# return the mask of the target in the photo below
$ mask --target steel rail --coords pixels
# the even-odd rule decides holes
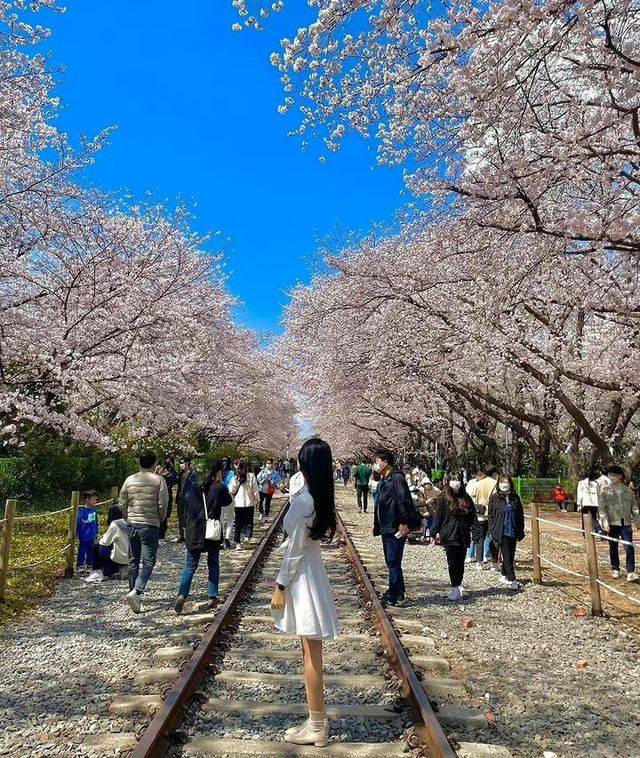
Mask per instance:
[[[170,690],[131,754],[132,758],[157,758],[164,755],[172,745],[170,735],[182,719],[184,706],[196,690],[207,673],[206,668],[214,646],[220,634],[232,619],[235,610],[255,573],[268,554],[271,544],[287,510],[288,501],[283,507],[260,543],[224,602],[189,660]]]
[[[337,514],[338,527],[344,540],[347,554],[358,575],[359,580],[372,606],[372,613],[374,622],[381,635],[383,644],[389,652],[388,660],[400,680],[402,694],[412,705],[421,722],[415,725],[415,732],[427,747],[432,758],[456,758],[457,754],[449,742],[430,704],[427,696],[417,676],[386,611],[383,607],[356,548],[339,514]]]

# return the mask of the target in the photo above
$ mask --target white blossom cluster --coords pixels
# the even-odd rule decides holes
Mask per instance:
[[[278,381],[274,360],[260,348],[259,336],[234,324],[231,313],[234,302],[226,287],[222,251],[209,252],[210,241],[197,236],[189,229],[189,215],[183,207],[170,214],[161,206],[140,207],[81,189],[74,175],[95,158],[106,134],[75,152],[53,124],[57,103],[50,93],[55,83],[42,56],[29,55],[28,43],[40,40],[40,30],[19,23],[21,3],[0,3],[0,236],[0,445],[19,445],[26,428],[43,424],[81,440],[107,447],[152,434],[170,434],[179,439],[196,430],[213,440],[226,439],[258,449],[283,450],[295,434],[295,409]]]

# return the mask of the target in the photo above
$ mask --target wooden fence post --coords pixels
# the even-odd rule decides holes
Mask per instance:
[[[65,576],[72,577],[74,573],[74,567],[77,517],[79,504],[80,495],[79,491],[73,491],[71,497],[71,506],[69,520],[69,524],[67,541],[69,546],[67,549]]]
[[[116,501],[118,500],[119,494],[119,487],[116,485],[111,488],[111,500]]]
[[[532,501],[531,506],[531,526],[532,540],[533,562],[533,582],[540,585],[542,581],[541,562],[539,557],[540,553],[540,532],[538,518],[538,504]]]
[[[13,533],[13,528],[16,505],[16,500],[6,500],[4,515],[5,520],[2,530],[2,539],[0,551],[0,602],[5,602],[6,596],[6,587],[10,555]]]
[[[587,559],[591,597],[591,612],[593,616],[603,616],[600,587],[598,582],[599,576],[597,553],[595,538],[592,533],[593,530],[591,514],[582,511],[582,526],[584,530],[587,552]]]

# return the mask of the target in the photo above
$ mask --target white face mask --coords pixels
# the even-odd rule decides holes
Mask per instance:
[[[271,464],[267,464],[266,469],[267,471],[271,471],[272,470],[272,466]]]
[[[505,493],[510,491],[510,486],[508,482],[500,482],[498,486],[500,491]]]
[[[180,463],[179,466],[181,470],[185,470],[186,468],[186,464],[184,463]]]
[[[382,468],[383,468],[381,464],[376,462],[376,463],[373,464],[373,468],[374,472],[379,473],[381,472]]]
[[[458,480],[450,480],[449,485],[450,489],[454,492],[458,492],[459,491],[461,486],[461,482]]]

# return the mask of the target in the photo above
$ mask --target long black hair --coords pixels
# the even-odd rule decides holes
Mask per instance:
[[[237,475],[238,481],[240,485],[244,484],[247,480],[248,472],[248,464],[247,459],[241,458],[238,462]]]
[[[118,504],[114,504],[108,508],[107,523],[108,527],[113,521],[124,518],[124,514],[121,508]]]
[[[298,457],[300,468],[314,502],[315,516],[310,532],[311,539],[317,540],[327,536],[332,539],[336,530],[336,517],[333,473],[332,452],[328,443],[318,437],[314,437],[305,442],[299,452]]]
[[[211,462],[206,478],[202,485],[202,491],[207,494],[211,486],[215,481],[218,473],[224,470],[223,461],[215,459]]]
[[[447,508],[453,516],[460,517],[474,511],[474,505],[472,500],[466,491],[462,483],[462,477],[456,472],[447,472],[444,479],[443,494]],[[450,479],[455,479],[460,480],[461,484],[460,489],[457,493],[453,491],[449,485]]]

